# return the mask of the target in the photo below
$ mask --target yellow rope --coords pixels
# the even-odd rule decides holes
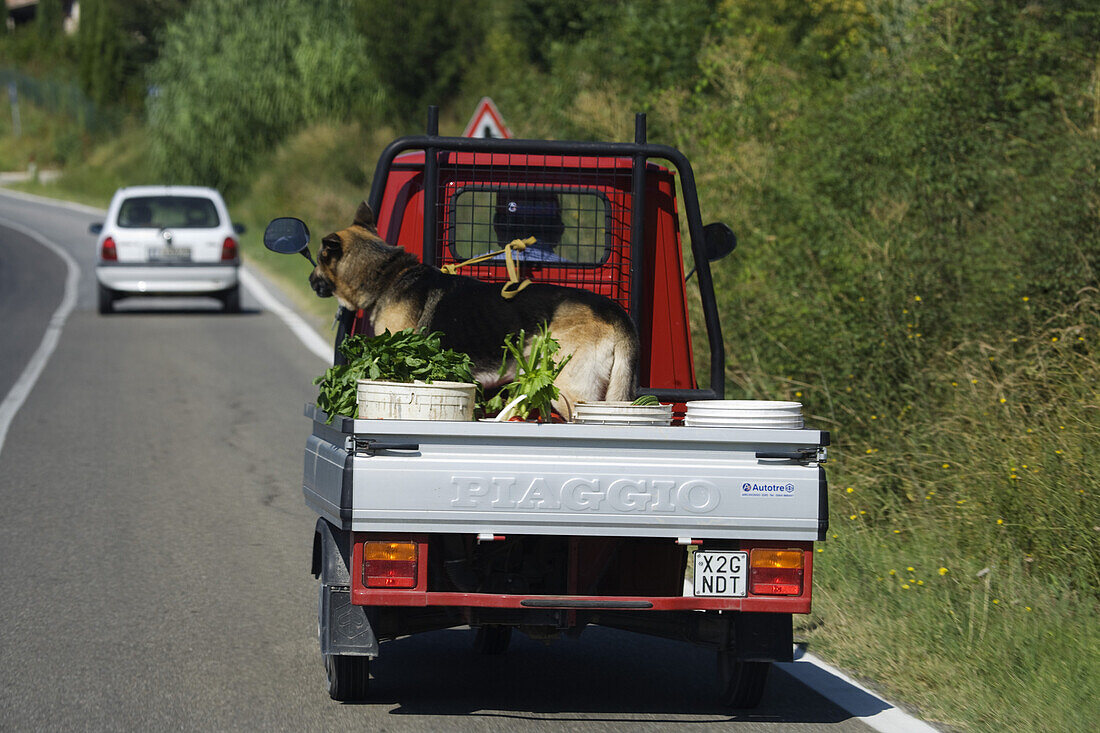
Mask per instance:
[[[501,296],[506,299],[511,299],[530,284],[530,279],[520,280],[517,267],[513,258],[513,251],[523,251],[526,247],[535,243],[536,237],[529,237],[523,240],[517,239],[505,245],[503,250],[496,251],[481,255],[461,262],[445,265],[440,268],[444,274],[453,275],[457,274],[458,269],[465,266],[480,263],[498,257],[503,252],[508,276],[508,282],[504,283],[501,290]]]

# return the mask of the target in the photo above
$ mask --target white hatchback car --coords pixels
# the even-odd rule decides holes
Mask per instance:
[[[154,295],[191,296],[211,296],[220,299],[228,312],[240,311],[240,288],[238,274],[240,259],[237,236],[244,233],[244,226],[232,224],[222,196],[215,189],[193,186],[133,186],[117,190],[108,209],[106,222],[92,224],[88,231],[98,237],[96,271],[99,313],[112,312],[114,301],[124,297]]]

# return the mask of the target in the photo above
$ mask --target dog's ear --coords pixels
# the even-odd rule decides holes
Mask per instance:
[[[360,203],[355,215],[354,225],[362,226],[371,232],[377,234],[375,226],[375,214],[367,203],[364,201]]]

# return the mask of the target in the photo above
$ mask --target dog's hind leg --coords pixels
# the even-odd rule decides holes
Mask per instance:
[[[612,353],[610,374],[604,399],[608,401],[633,401],[636,382],[637,347],[632,338],[628,339],[619,338],[616,342]]]

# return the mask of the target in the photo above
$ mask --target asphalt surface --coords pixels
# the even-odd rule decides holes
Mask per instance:
[[[371,702],[344,706],[328,699],[316,637],[316,584],[309,571],[313,518],[301,496],[302,449],[310,428],[301,407],[315,396],[312,380],[326,366],[246,292],[241,315],[224,315],[215,300],[127,301],[110,317],[95,313],[93,238],[86,233],[94,214],[0,195],[0,401],[7,395],[35,352],[63,294],[66,266],[57,255],[9,223],[31,228],[72,254],[81,270],[76,308],[65,323],[60,340],[0,447],[0,730],[297,730],[346,729],[400,731],[470,730],[623,731],[629,730],[866,731],[865,724],[776,669],[760,709],[736,716],[717,705],[713,651],[599,627],[549,646],[515,634],[509,653],[494,658],[474,653],[470,629],[435,632],[385,643],[374,665]]]

